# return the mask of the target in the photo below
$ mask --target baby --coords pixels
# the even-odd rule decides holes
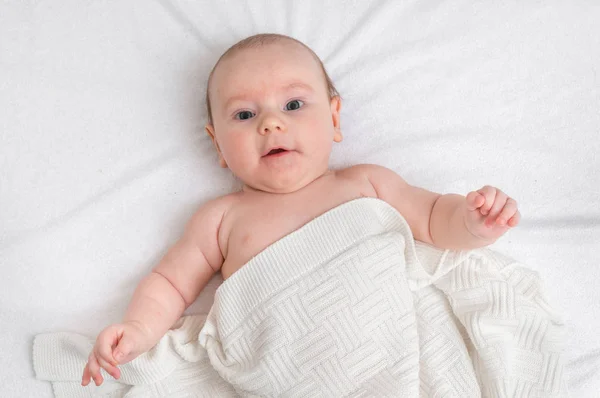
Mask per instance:
[[[328,165],[333,143],[342,141],[340,114],[341,100],[318,56],[303,43],[289,37],[273,34],[262,34],[247,38],[228,49],[219,59],[209,77],[207,90],[208,122],[205,128],[215,146],[221,166],[229,168],[243,183],[242,190],[213,200],[201,207],[191,219],[181,239],[174,245],[151,273],[142,280],[135,292],[122,323],[109,326],[100,333],[83,372],[82,385],[88,385],[92,378],[97,386],[103,382],[101,367],[118,380],[120,373],[119,366],[152,348],[197,297],[214,273],[220,271],[225,280],[252,258],[276,241],[301,227],[320,215],[346,202],[363,197],[379,198],[401,212],[416,239],[445,249],[473,249],[491,244],[508,230],[519,223],[520,215],[515,201],[497,188],[486,186],[465,196],[453,194],[442,195],[409,185],[395,172],[377,165],[363,164],[340,170],[329,170]]]

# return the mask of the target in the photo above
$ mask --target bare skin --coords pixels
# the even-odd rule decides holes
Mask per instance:
[[[395,172],[377,165],[360,165],[334,171],[327,167],[333,143],[342,141],[340,122],[340,97],[328,98],[321,69],[305,48],[293,42],[283,40],[272,44],[241,50],[225,59],[216,69],[209,89],[213,105],[213,123],[205,127],[215,145],[221,166],[229,168],[244,184],[243,190],[216,199],[202,206],[190,221],[182,237],[137,288],[122,323],[109,326],[100,333],[83,373],[82,385],[88,385],[93,378],[97,386],[102,383],[101,367],[115,378],[121,377],[118,365],[128,362],[153,347],[198,295],[215,273],[219,272],[227,279],[268,246],[331,209],[351,200],[363,197],[377,198],[387,202],[401,213],[411,228],[415,239],[447,249],[470,249],[489,245],[518,223],[520,218],[516,202],[497,188],[486,186],[465,196],[450,194],[442,195],[409,185]]]

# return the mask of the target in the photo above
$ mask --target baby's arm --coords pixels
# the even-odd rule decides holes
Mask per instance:
[[[518,224],[520,217],[515,201],[496,188],[487,186],[477,191],[472,192],[466,197],[455,194],[442,195],[409,185],[398,174],[384,167],[373,165],[361,165],[379,198],[387,202],[399,211],[410,226],[415,239],[446,249],[461,250],[483,247],[493,243],[510,228]]]
[[[100,373],[100,367],[116,378],[120,378],[120,371],[116,366],[127,362],[153,347],[197,297],[216,271],[221,267],[223,260],[217,238],[220,225],[225,209],[223,201],[218,199],[203,206],[193,217],[180,240],[172,247],[150,274],[143,279],[135,290],[122,324],[112,325],[102,331],[98,337],[93,351],[84,370],[82,384],[87,385],[92,378],[97,385],[102,383],[103,379]]]
[[[214,203],[210,203],[199,210],[189,223],[182,237],[168,252],[155,268],[140,284],[136,290],[124,318],[124,322],[134,322],[144,325],[153,343],[149,348],[153,346],[166,332],[181,315],[186,308],[191,305],[211,278],[220,268],[223,262],[223,258],[217,240],[219,226],[223,215],[223,209]]]

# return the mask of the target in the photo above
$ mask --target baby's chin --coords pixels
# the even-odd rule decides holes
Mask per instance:
[[[279,157],[270,161],[261,160],[256,166],[239,170],[230,169],[247,188],[246,191],[259,191],[276,194],[289,194],[300,190],[308,186],[328,171],[328,158],[319,159],[306,157],[294,152],[289,155]]]

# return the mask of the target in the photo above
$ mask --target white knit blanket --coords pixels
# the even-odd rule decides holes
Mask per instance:
[[[34,368],[39,379],[52,381],[56,397],[195,397],[236,396],[307,397],[370,396],[411,397],[565,397],[562,354],[563,324],[548,306],[541,292],[537,275],[508,258],[487,249],[464,252],[442,251],[415,241],[404,218],[385,202],[365,198],[349,202],[329,211],[265,249],[220,286],[208,318],[193,316],[184,318],[152,350],[122,368],[122,379],[117,383],[106,374],[107,383],[100,387],[79,387],[81,371],[94,340],[67,333],[38,335],[34,344]]]

